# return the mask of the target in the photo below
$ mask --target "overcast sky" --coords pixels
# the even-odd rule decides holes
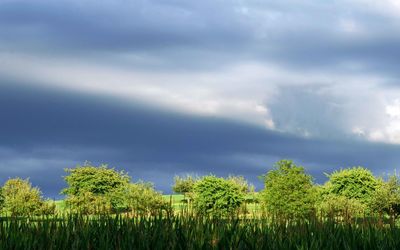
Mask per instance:
[[[377,175],[393,172],[400,163],[400,4],[399,0],[335,0],[226,1],[210,0],[197,1],[59,0],[38,0],[32,1],[0,0],[0,182],[18,176],[27,177],[49,197],[59,197],[59,191],[65,186],[63,169],[89,161],[95,164],[106,163],[120,170],[127,170],[135,182],[140,179],[156,183],[157,189],[170,193],[174,175],[192,173],[225,176],[232,174],[243,175],[259,188],[263,185],[257,177],[267,172],[278,159],[289,158],[304,166],[320,184],[325,181],[324,172],[356,165],[368,167]]]

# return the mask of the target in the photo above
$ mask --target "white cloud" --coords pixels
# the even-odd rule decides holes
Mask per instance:
[[[399,99],[395,99],[397,100],[394,100],[393,104],[387,105],[386,108],[386,114],[390,116],[392,118],[400,118],[400,101]]]
[[[250,123],[271,129],[308,136],[325,136],[352,135],[369,140],[400,143],[399,132],[400,100],[392,101],[394,96],[399,96],[400,90],[389,90],[384,84],[394,80],[381,72],[370,70],[372,63],[364,57],[380,38],[382,30],[397,30],[398,22],[391,20],[400,17],[400,1],[345,0],[316,2],[285,0],[280,2],[238,1],[217,3],[230,7],[221,13],[215,9],[213,1],[190,4],[178,2],[170,3],[141,3],[139,8],[134,4],[123,4],[113,1],[104,1],[97,7],[119,25],[121,34],[134,36],[142,33],[129,33],[138,23],[148,30],[149,40],[156,39],[156,49],[126,45],[106,48],[98,54],[99,61],[90,61],[79,52],[68,57],[55,54],[36,55],[20,52],[0,54],[0,73],[5,76],[78,92],[116,97],[126,101],[138,101],[161,108],[196,115],[223,117]],[[139,65],[155,65],[160,68],[167,62],[181,59],[202,60],[201,65],[212,64],[220,57],[224,58],[217,69],[203,67],[192,71],[176,69],[149,70]],[[319,99],[306,106],[301,98],[293,96],[292,110],[285,110],[286,114],[280,114],[271,109],[271,103],[280,102],[283,106],[292,100],[283,100],[280,92],[296,87],[311,91],[309,99]],[[163,34],[171,40],[172,46],[158,43]],[[90,13],[92,1],[82,5],[83,13]],[[149,18],[144,12],[161,15],[159,20]],[[97,23],[107,31],[113,22]],[[230,37],[237,37],[237,44],[229,48]],[[186,54],[203,54],[197,58],[179,57]],[[368,17],[387,21],[384,27]],[[141,12],[137,21],[132,14],[132,10]],[[224,49],[225,44],[229,49],[220,53],[215,48]],[[187,36],[192,27],[195,35]],[[240,32],[231,28],[236,24]],[[157,47],[166,47],[167,52]],[[391,56],[383,53],[382,58]],[[47,46],[46,39],[41,44]],[[107,56],[115,61],[107,61]],[[387,31],[386,36],[394,35]],[[60,48],[68,45],[61,43]]]
[[[336,71],[319,70],[306,72],[278,66],[271,63],[244,62],[216,71],[193,71],[179,72],[155,71],[121,68],[114,65],[101,64],[80,60],[40,57],[14,54],[2,54],[6,60],[0,61],[1,74],[18,79],[79,92],[112,96],[127,101],[138,101],[161,108],[196,115],[202,115],[229,118],[284,132],[295,133],[305,137],[324,136],[332,133],[329,122],[319,123],[307,122],[307,126],[297,122],[291,126],[284,126],[285,120],[278,124],[274,121],[284,114],[270,113],[270,102],[281,102],[283,106],[288,100],[280,99],[281,87],[309,89],[310,95],[323,101],[315,105],[328,105],[327,110],[336,116],[324,118],[333,120],[339,126],[334,129],[340,131],[344,134],[357,134],[371,140],[379,140],[400,143],[397,124],[387,118],[400,115],[400,104],[398,100],[385,108],[388,115],[382,115],[381,108],[389,93],[394,96],[394,91],[387,91],[379,87],[386,80],[378,75],[361,73],[357,74],[351,73],[338,75]],[[314,106],[304,106],[300,99],[298,103],[293,103],[298,107],[297,112],[306,119],[322,119],[315,116]],[[313,86],[325,86],[322,88],[313,88]],[[20,69],[24,69],[24,74],[20,74]],[[329,124],[329,128],[320,128]],[[362,131],[355,128],[363,128]]]

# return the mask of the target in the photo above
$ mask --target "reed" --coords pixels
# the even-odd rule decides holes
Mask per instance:
[[[18,218],[2,218],[0,222],[0,249],[128,249],[400,249],[400,229],[396,227],[380,227],[373,223],[348,224],[331,221],[310,220],[278,222],[264,217],[254,218],[220,218],[202,217],[188,214],[184,215],[161,214],[157,216],[151,216],[130,218],[124,215],[109,215],[93,216],[69,215],[54,217]]]

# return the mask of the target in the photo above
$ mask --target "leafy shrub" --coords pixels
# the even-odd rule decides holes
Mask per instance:
[[[9,213],[13,216],[26,216],[33,215],[50,214],[54,214],[55,209],[55,205],[48,204],[48,202],[44,201],[38,188],[32,186],[28,179],[24,180],[19,178],[9,179],[4,185],[2,189],[4,200],[4,210]]]
[[[143,215],[155,215],[163,211],[168,211],[171,209],[168,203],[163,199],[162,194],[154,190],[153,184],[149,183],[141,182],[136,183],[131,183],[127,185],[122,194],[124,201],[125,208],[129,210],[133,216],[138,214]]]
[[[366,208],[366,206],[356,199],[352,198],[346,198],[348,197],[333,194],[329,194],[322,197],[322,200],[318,203],[318,207],[324,216],[328,218],[339,220],[343,220],[346,222],[350,222],[354,218],[363,216]]]
[[[391,175],[387,182],[382,182],[375,190],[372,194],[369,204],[372,211],[378,213],[381,220],[385,214],[391,217],[391,224],[394,225],[395,220],[399,217],[400,213],[400,179],[395,175]]]
[[[329,179],[324,188],[326,194],[332,194],[346,197],[350,199],[355,199],[359,201],[364,204],[368,204],[375,190],[379,187],[380,183],[376,177],[372,174],[370,170],[362,167],[352,167],[354,168],[343,169],[339,171],[336,171],[331,174],[327,175]]]
[[[244,200],[245,195],[243,191],[242,186],[235,182],[221,178],[210,175],[204,177],[195,183],[194,188],[194,207],[198,213],[203,214],[208,214],[216,216],[227,215],[237,212],[241,205]]]
[[[188,175],[183,177],[179,176],[175,176],[174,179],[174,184],[172,188],[175,193],[186,194],[193,192],[193,188],[195,183],[199,178],[191,175]]]
[[[273,170],[270,170],[267,174],[263,176],[265,184],[265,188],[263,191],[261,196],[262,202],[267,211],[275,216],[282,218],[302,218],[308,216],[314,210],[315,200],[316,199],[311,176],[305,173],[304,168],[300,166],[296,166],[291,160],[281,160],[276,163]]]
[[[78,195],[71,195],[67,197],[66,202],[67,206],[70,210],[72,212],[86,215],[91,214],[100,214],[111,213],[112,209],[111,202],[109,197],[105,195],[97,195],[90,192],[85,192]]]
[[[42,205],[38,211],[38,214],[41,215],[54,215],[56,211],[56,205],[54,201],[49,200],[45,200],[42,204]]]
[[[195,184],[199,179],[199,177],[190,175],[187,175],[183,177],[179,176],[175,176],[174,179],[174,184],[172,188],[175,193],[179,193],[184,195],[183,202],[188,203],[192,201],[193,199],[193,189]]]
[[[107,165],[102,165],[98,167],[86,164],[83,166],[78,166],[72,169],[65,169],[65,171],[70,174],[64,178],[68,185],[68,187],[62,190],[62,194],[66,194],[67,196],[66,202],[72,211],[80,212],[85,214],[102,213],[118,209],[118,203],[116,197],[120,189],[128,185],[130,178],[127,174],[122,171],[120,172],[112,168],[108,168]]]

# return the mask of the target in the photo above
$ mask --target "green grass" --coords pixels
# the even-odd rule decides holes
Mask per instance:
[[[61,212],[66,210],[66,205],[64,200],[58,200],[54,201],[56,206],[56,210]]]
[[[263,217],[258,215],[236,218],[216,218],[200,217],[189,214],[177,213],[171,214],[165,213],[159,216],[147,217],[130,217],[126,215],[85,216],[61,214],[53,217],[13,218],[0,218],[0,249],[55,249],[59,250],[68,249],[319,249],[400,249],[400,227],[379,226],[371,220],[361,220],[348,224],[330,221],[313,219],[299,222],[281,223]],[[182,202],[184,195],[163,195],[165,200],[172,203],[176,212],[186,204]],[[58,211],[66,212],[66,206],[63,200],[55,201]],[[253,203],[246,204],[248,210],[258,211],[260,205]]]
[[[171,202],[172,206],[175,211],[179,211],[186,207],[187,204],[184,202],[185,196],[180,194],[170,194],[168,195],[163,195],[164,200],[168,202]],[[65,212],[66,210],[66,205],[64,200],[56,200],[55,202],[56,206],[56,210],[61,213]],[[249,212],[250,213],[255,212],[257,213],[260,209],[260,208],[259,204],[253,203],[251,202],[246,204],[246,207]],[[250,195],[245,198],[248,200],[252,200],[254,196]]]
[[[87,217],[77,215],[72,216],[53,218],[43,218],[34,220],[2,218],[0,222],[0,249],[152,249],[319,249],[400,249],[400,229],[387,227],[380,228],[372,224],[345,224],[316,221],[304,221],[300,223],[279,224],[263,218],[245,219],[229,218],[210,218],[190,216],[174,216],[168,215],[140,218],[131,218],[123,216],[93,216]]]

